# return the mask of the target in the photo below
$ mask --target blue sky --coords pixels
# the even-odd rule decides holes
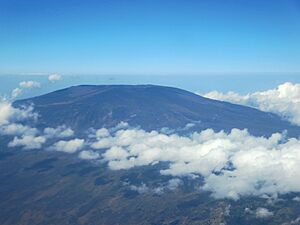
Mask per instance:
[[[97,0],[0,0],[0,74],[33,74],[38,73],[83,74],[158,74],[162,75],[169,74],[183,75],[188,74],[207,74],[211,73],[228,74],[257,73],[274,72],[279,73],[300,71],[300,0],[211,0],[159,0],[133,0]]]
[[[72,86],[84,84],[96,85],[119,84],[152,84],[176,87],[203,94],[215,90],[222,92],[234,91],[243,94],[251,93],[257,91],[263,91],[276,88],[280,84],[285,82],[300,83],[300,78],[299,74],[253,74],[233,75],[224,74],[216,75],[211,74],[202,76],[194,75],[167,75],[163,76],[157,75],[87,75],[70,75],[62,76],[62,79],[53,83],[49,81],[47,76],[41,75],[0,75],[0,95],[9,95],[14,88],[18,87],[20,82],[25,81],[36,81],[41,84],[41,88],[33,88],[24,90],[22,94],[18,98],[24,98],[36,96],[60,89]]]

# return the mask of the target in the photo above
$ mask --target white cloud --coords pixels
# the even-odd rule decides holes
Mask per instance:
[[[184,130],[188,130],[194,127],[196,125],[193,123],[188,123],[188,125],[187,123],[183,129]]]
[[[143,194],[147,193],[151,190],[143,183],[142,185],[138,186],[134,185],[130,185],[130,189],[134,191],[137,191],[138,193]]]
[[[34,112],[34,109],[32,105],[28,106],[22,106],[17,108],[13,107],[12,103],[5,99],[0,99],[0,135],[10,135],[15,136],[13,140],[9,143],[9,147],[24,146],[25,149],[36,149],[40,148],[45,143],[47,139],[52,138],[64,138],[69,137],[74,135],[74,131],[71,129],[63,125],[56,128],[45,128],[43,136],[36,136],[40,132],[37,128],[31,127],[38,118],[38,114]],[[31,126],[25,125],[30,123]]]
[[[18,97],[18,96],[22,94],[22,89],[20,88],[16,88],[12,90],[11,94],[11,98],[14,99]]]
[[[67,126],[61,125],[63,126],[57,126],[59,127],[55,128],[48,127],[44,129],[44,134],[49,138],[63,138],[70,137],[74,135],[74,131],[70,128],[65,127]]]
[[[293,200],[294,201],[300,202],[300,197],[296,196],[298,197],[294,197]]]
[[[148,194],[146,193],[153,194],[162,194],[166,191],[173,191],[177,189],[181,184],[182,186],[182,182],[180,179],[176,178],[169,180],[168,183],[160,185],[161,186],[155,187],[150,187],[143,183],[140,185],[130,185],[130,183],[125,183],[125,184],[130,186],[128,187],[132,190],[136,191],[140,194]]]
[[[42,136],[36,136],[38,137],[31,135],[23,135],[21,138],[15,137],[14,138],[10,143],[9,141],[8,147],[12,147],[23,146],[25,150],[26,149],[40,149],[45,142],[46,142],[46,138]]]
[[[111,138],[105,138],[98,140],[98,141],[91,144],[91,147],[94,149],[104,149],[110,147],[112,145],[111,140],[112,142]]]
[[[23,81],[19,83],[19,87],[16,88],[12,90],[11,95],[11,99],[15,99],[16,98],[20,95],[22,94],[24,89],[35,88],[40,88],[41,86],[41,84],[39,82],[35,81]]]
[[[40,88],[41,86],[41,84],[39,82],[35,81],[23,81],[19,83],[19,86],[22,88]]]
[[[129,127],[129,124],[126,122],[123,121],[119,122],[116,126],[111,129],[113,132],[121,129],[125,129]]]
[[[17,108],[13,107],[12,103],[4,99],[0,101],[0,135],[10,135],[15,136],[12,141],[9,142],[8,146],[11,147],[23,146],[24,149],[40,149],[47,139],[52,138],[64,138],[69,137],[74,135],[74,131],[71,129],[63,125],[56,128],[51,128],[49,127],[44,129],[44,134],[41,136],[36,136],[41,132],[36,128],[32,127],[28,125],[22,124],[25,122],[33,122],[37,120],[38,116],[33,110],[33,106],[29,106]],[[77,151],[81,146],[83,140],[75,139],[68,142],[61,141],[56,143],[55,147],[59,150],[68,152]]]
[[[0,102],[0,125],[8,124],[10,121],[14,116],[16,112],[15,111],[16,109],[12,107],[11,103],[7,101],[2,101],[4,102]]]
[[[136,185],[130,185],[129,188],[134,191],[138,192],[140,194],[155,194],[159,195],[163,194],[165,189],[167,188],[163,186],[159,187],[156,187],[152,188],[147,186],[146,184],[142,183],[142,184],[138,186]]]
[[[108,152],[107,150],[103,155],[105,158],[106,159],[110,161],[113,160],[120,160],[125,159],[125,160],[130,156],[128,152],[128,151],[121,147],[115,146],[111,147]]]
[[[172,178],[174,179],[169,180],[167,186],[167,188],[171,190],[175,190],[183,183],[181,179],[177,178]]]
[[[270,217],[274,215],[274,213],[265,208],[257,208],[255,214],[256,218],[266,218]]]
[[[94,160],[99,158],[100,156],[100,154],[96,152],[89,150],[83,150],[85,151],[81,151],[79,154],[79,158],[87,160]]]
[[[84,145],[84,141],[85,140],[76,138],[68,141],[61,140],[55,143],[51,148],[52,149],[57,150],[55,151],[60,151],[68,153],[74,153],[80,150]]]
[[[54,82],[58,81],[62,79],[61,75],[57,74],[52,74],[48,76],[48,80],[52,82]]]
[[[29,135],[29,134],[33,135],[37,133],[37,129],[29,127],[30,126],[20,124],[20,122],[24,121],[25,120],[36,120],[38,115],[37,114],[33,112],[33,108],[32,106],[20,108],[16,108],[12,106],[11,102],[10,102],[6,100],[2,100],[1,102],[0,100],[0,132],[1,134],[12,135],[18,135],[25,134]]]
[[[36,120],[38,116],[37,114],[33,112],[33,107],[31,106],[17,108],[13,107],[12,103],[5,99],[0,99],[0,135],[10,135],[15,136],[12,141],[9,142],[8,147],[14,147],[21,146],[25,149],[37,149],[41,148],[44,143],[46,142],[46,138],[42,136],[35,136],[39,133],[37,129],[27,125],[21,123],[27,120],[32,122]]]
[[[160,131],[161,133],[169,135],[170,134],[174,133],[176,131],[173,129],[171,129],[167,127],[164,127],[160,129]]]
[[[0,134],[11,135],[20,135],[24,134],[29,135],[34,135],[38,133],[38,130],[35,128],[34,128],[24,125],[16,123],[10,123],[12,124],[3,125],[5,126],[0,126]]]
[[[234,92],[222,93],[215,91],[204,94],[204,96],[213,99],[231,102],[233,103],[245,105],[257,108],[263,111],[275,113],[276,114],[296,125],[300,125],[300,84],[295,84],[288,82],[278,86],[277,88],[265,91],[251,93],[246,95],[240,95]]]
[[[127,169],[139,166],[153,165],[159,162],[170,162],[169,167],[160,171],[162,175],[184,176],[197,175],[203,175],[205,183],[202,187],[203,190],[211,191],[214,197],[219,198],[228,198],[237,199],[241,196],[252,195],[261,196],[265,194],[272,195],[276,195],[281,193],[296,192],[300,192],[300,183],[295,177],[300,177],[300,140],[293,138],[286,140],[284,135],[277,133],[268,138],[251,136],[246,130],[233,129],[228,135],[224,132],[215,132],[210,129],[198,133],[194,133],[188,137],[180,136],[175,134],[171,135],[163,134],[155,131],[149,132],[138,129],[130,129],[126,130],[120,130],[109,136],[103,137],[90,145],[97,149],[107,149],[102,155],[103,159],[108,162],[109,167],[114,170]]]
[[[96,136],[97,138],[101,138],[109,136],[110,134],[108,130],[109,129],[103,128],[99,129],[96,131]]]

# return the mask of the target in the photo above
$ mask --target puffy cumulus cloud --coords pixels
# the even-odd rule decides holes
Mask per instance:
[[[25,121],[33,121],[37,120],[38,116],[33,110],[33,106],[20,107],[18,108],[14,107],[11,102],[3,98],[0,102],[0,135],[7,135],[14,136],[13,140],[9,142],[8,147],[22,147],[25,149],[40,149],[46,141],[46,137],[41,136],[37,136],[39,132],[37,128],[22,124]]]
[[[35,81],[23,81],[19,83],[19,86],[22,88],[40,88],[41,86],[41,84],[39,82]]]
[[[55,143],[54,144],[50,149],[57,150],[55,151],[60,151],[68,153],[74,153],[80,150],[84,145],[84,139],[80,139],[76,138],[71,140],[65,141],[66,140],[61,140]]]
[[[169,162],[168,167],[160,171],[161,175],[184,176],[199,175],[203,176],[205,183],[201,188],[212,193],[215,198],[227,198],[238,199],[240,196],[251,195],[261,196],[265,194],[274,195],[292,192],[300,192],[300,182],[295,178],[300,176],[300,140],[294,138],[285,140],[285,135],[277,133],[268,138],[251,136],[246,130],[233,129],[230,133],[220,132],[215,132],[210,129],[198,133],[196,132],[189,136],[180,136],[176,134],[169,135],[153,131],[149,132],[139,129],[118,130],[118,131],[100,139],[90,145],[95,149],[102,149],[101,157],[107,162],[109,167],[114,170],[127,169],[139,166],[153,165],[159,162]]]
[[[20,108],[16,108],[12,106],[11,102],[4,100],[2,101],[0,101],[0,126],[3,125],[5,125],[14,122],[21,121],[27,119],[36,119],[38,115],[37,114],[33,112],[33,107],[31,106]]]
[[[130,189],[137,192],[141,194],[144,194],[150,192],[150,188],[145,185],[147,184],[141,183],[143,184],[139,186],[135,185],[130,185]]]
[[[94,160],[100,158],[100,154],[96,152],[89,150],[83,150],[85,151],[81,151],[78,156],[81,159],[90,160]]]
[[[44,133],[46,137],[51,138],[65,138],[70,137],[74,135],[74,131],[70,128],[68,128],[64,125],[54,128],[48,127],[44,129]]]
[[[261,208],[257,208],[255,212],[255,213],[256,218],[266,218],[270,217],[274,215],[274,213],[270,211],[266,208],[265,208],[259,207]]]
[[[18,97],[18,96],[22,94],[24,89],[36,88],[40,88],[41,86],[41,84],[39,82],[35,81],[23,81],[19,83],[19,87],[16,88],[12,90],[11,94],[11,98],[14,99]]]
[[[16,147],[21,146],[25,149],[40,149],[45,142],[46,142],[46,138],[42,136],[24,135],[23,136],[19,138],[20,137],[14,137],[14,138],[10,143],[9,141],[8,147]]]
[[[16,109],[13,107],[12,106],[10,102],[6,101],[2,101],[1,103],[0,101],[0,125],[8,124],[14,117],[16,114]]]
[[[101,128],[101,129],[96,130],[95,135],[97,138],[101,138],[106,137],[110,135],[109,130],[105,128]]]
[[[0,134],[9,135],[20,135],[24,134],[29,135],[34,135],[38,133],[38,130],[29,126],[16,123],[12,123],[4,126],[0,126]]]
[[[2,100],[1,102],[0,100],[0,134],[14,135],[21,134],[33,134],[37,132],[38,131],[34,128],[20,124],[21,121],[28,120],[36,120],[38,116],[37,114],[33,112],[33,107],[31,106],[20,108],[16,108],[12,106],[11,102],[10,102],[6,100]]]
[[[255,217],[259,219],[263,219],[268,218],[274,215],[274,213],[270,211],[269,210],[269,209],[261,207],[258,208],[254,210],[253,210],[249,208],[245,208],[245,213],[252,215],[256,216]]]
[[[173,178],[175,179],[172,179],[168,181],[167,188],[171,190],[175,190],[183,183],[181,179],[177,178]]]
[[[297,196],[292,199],[294,201],[300,202],[300,197]]]
[[[48,80],[51,82],[55,82],[61,80],[62,78],[62,76],[58,74],[52,74],[48,76]]]
[[[111,129],[113,132],[121,129],[125,129],[129,128],[129,124],[126,122],[123,121],[119,122],[116,126]]]
[[[9,142],[8,147],[22,147],[25,149],[40,149],[44,143],[45,144],[48,139],[55,138],[65,138],[70,137],[74,135],[74,131],[70,128],[68,128],[64,125],[54,128],[48,127],[41,131],[34,127],[30,127],[35,123],[38,118],[38,114],[34,112],[33,105],[27,106],[14,107],[10,99],[4,98],[0,98],[0,135],[5,135],[14,136],[12,140]],[[70,152],[76,151],[81,148],[82,141],[79,139],[75,139],[68,142],[64,141],[57,142],[55,146],[59,150]],[[19,87],[29,88],[38,85],[34,82],[29,81],[27,82],[21,82]]]
[[[214,91],[204,94],[204,96],[210,98],[249,106],[257,108],[263,111],[275,113],[276,114],[296,125],[300,125],[300,84],[295,84],[288,82],[278,86],[277,88],[265,91],[251,93],[246,95],[240,95],[234,92],[222,93]]]

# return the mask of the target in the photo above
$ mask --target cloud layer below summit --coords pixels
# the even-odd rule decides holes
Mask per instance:
[[[163,169],[159,172],[163,175],[171,175],[175,177],[200,175],[204,177],[206,183],[201,189],[211,191],[216,198],[222,198],[226,197],[230,198],[237,199],[241,196],[250,195],[255,195],[259,196],[264,194],[275,195],[294,191],[295,192],[300,192],[300,182],[294,178],[300,176],[300,139],[290,139],[286,140],[283,134],[274,134],[268,138],[251,136],[246,130],[233,129],[229,134],[222,132],[217,133],[210,129],[185,137],[174,134],[170,135],[163,134],[155,131],[149,132],[139,129],[122,129],[113,134],[100,138],[91,145],[95,152],[101,152],[105,149],[107,150],[98,157],[107,162],[109,167],[114,170],[127,169],[140,166],[150,166],[160,162],[169,162],[168,168]]]
[[[241,95],[237,93],[233,92],[223,93],[217,91],[213,91],[205,94],[203,96],[213,99],[225,101],[257,108],[263,111],[275,113],[276,114],[296,125],[300,125],[300,84],[296,83],[295,84],[288,82],[280,85],[277,88],[264,91],[262,91],[246,94],[248,95]]]

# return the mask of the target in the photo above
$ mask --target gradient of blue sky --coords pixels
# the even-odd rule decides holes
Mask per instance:
[[[158,0],[71,0],[0,0],[0,74],[31,73],[94,74],[194,74],[212,72],[222,73],[251,72],[300,72],[300,0]]]

